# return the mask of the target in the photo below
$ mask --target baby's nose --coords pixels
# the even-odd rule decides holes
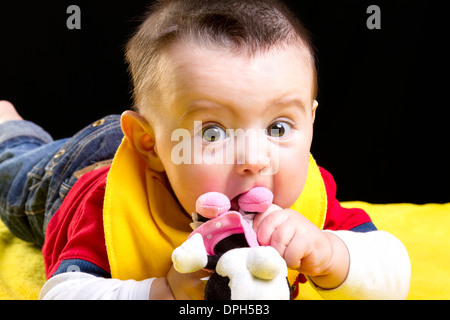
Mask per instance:
[[[252,132],[246,133],[245,137],[239,138],[237,142],[236,163],[238,172],[241,174],[261,174],[270,168],[271,164],[271,152],[269,143],[267,137],[264,133]]]

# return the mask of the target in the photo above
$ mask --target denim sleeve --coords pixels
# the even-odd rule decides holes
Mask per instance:
[[[85,260],[79,259],[69,259],[67,260],[63,260],[56,271],[52,276],[52,277],[62,273],[69,272],[82,272],[94,275],[94,276],[106,278],[111,278],[110,273],[104,270],[95,264]]]
[[[43,243],[42,222],[44,218],[45,197],[40,197],[41,201],[35,202],[33,206],[27,207],[30,193],[40,181],[39,175],[43,172],[42,165],[48,162],[51,158],[60,148],[65,140],[54,141],[48,133],[36,124],[28,121],[9,121],[0,125],[0,218],[13,234],[24,240],[39,244]]]
[[[355,232],[364,233],[368,232],[377,231],[377,229],[373,222],[368,222],[357,226],[349,230]]]
[[[100,162],[112,159],[123,138],[119,115],[109,115],[90,124],[70,138],[53,141],[50,135],[37,125],[28,121],[10,121],[0,125],[0,217],[12,233],[23,240],[31,242],[39,246],[43,245],[45,237],[46,226],[78,178],[74,173]]]

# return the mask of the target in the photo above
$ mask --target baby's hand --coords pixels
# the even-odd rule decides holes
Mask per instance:
[[[153,281],[150,292],[149,297],[150,300],[203,300],[206,281],[200,279],[209,276],[208,272],[201,270],[194,273],[185,273],[187,274],[178,273],[172,265],[166,277],[157,278]]]
[[[187,273],[183,274],[176,271],[172,265],[172,267],[167,276],[167,282],[173,295],[176,300],[204,300],[204,294],[206,281],[200,279],[210,276],[209,272],[202,270],[192,273]]]
[[[253,225],[257,233],[259,243],[263,246],[271,246],[275,248],[285,260],[289,268],[294,269],[313,275],[320,274],[329,261],[331,256],[331,247],[328,240],[323,232],[299,213],[289,209],[284,210],[278,207],[278,211],[271,208],[272,212],[266,212],[260,215],[256,215]]]
[[[345,244],[333,234],[324,232],[299,213],[290,209],[282,209],[274,205],[268,210],[261,214],[256,215],[253,226],[257,234],[259,243],[264,246],[270,245],[276,249],[284,259],[289,268],[294,269],[309,276],[315,284],[323,288],[334,288],[339,286],[345,279],[348,273],[349,263],[348,253]]]

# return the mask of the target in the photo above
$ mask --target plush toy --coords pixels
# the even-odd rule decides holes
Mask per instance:
[[[252,226],[253,218],[256,213],[267,211],[272,206],[273,195],[270,190],[260,187],[256,187],[241,195],[238,200],[239,211],[230,211],[231,205],[230,201],[225,195],[215,192],[207,193],[199,197],[196,203],[196,210],[198,214],[193,214],[194,221],[191,225],[194,230],[185,242],[173,251],[172,258],[175,269],[181,273],[195,272],[202,269],[207,269],[212,271],[205,289],[205,299],[210,300],[286,300],[290,299],[290,288],[287,279],[287,267],[285,262],[274,248],[260,246]]]

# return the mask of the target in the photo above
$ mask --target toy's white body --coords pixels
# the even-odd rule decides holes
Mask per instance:
[[[290,291],[287,282],[287,271],[286,264],[276,250],[271,247],[256,247],[254,248],[243,248],[231,250],[224,254],[220,259],[216,268],[216,272],[222,276],[230,278],[229,286],[231,290],[231,300],[290,300]]]
[[[274,248],[259,246],[255,232],[252,228],[250,219],[246,219],[241,216],[253,217],[254,213],[248,215],[244,212],[267,212],[272,206],[273,194],[267,188],[255,187],[239,197],[239,203],[242,213],[228,211],[231,206],[230,201],[225,195],[214,192],[208,193],[202,196],[197,200],[196,209],[199,214],[210,219],[205,224],[198,226],[198,222],[194,221],[195,226],[198,227],[182,245],[174,250],[172,257],[174,268],[181,273],[190,273],[205,268],[208,262],[208,255],[217,255],[214,249],[218,242],[225,241],[234,234],[244,234],[248,247],[236,247],[220,254],[214,271],[222,277],[229,279],[228,286],[230,290],[232,300],[290,300],[290,290],[287,278],[287,266],[284,260]]]
[[[228,277],[230,280],[229,285],[232,300],[290,300],[290,290],[287,281],[287,268],[285,262],[274,248],[270,247],[254,247],[252,248],[240,248],[231,250],[222,255],[217,264],[215,271],[223,277]],[[203,240],[201,234],[196,234],[174,250],[172,257],[175,269],[181,273],[188,273],[197,271],[205,267],[207,262],[207,254],[203,244]]]

